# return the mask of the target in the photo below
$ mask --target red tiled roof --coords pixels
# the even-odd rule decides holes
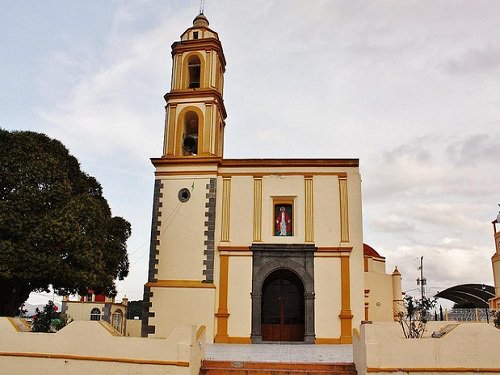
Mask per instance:
[[[386,258],[382,256],[377,252],[377,251],[370,246],[366,244],[363,244],[363,248],[364,254],[365,256],[369,256],[381,258]]]

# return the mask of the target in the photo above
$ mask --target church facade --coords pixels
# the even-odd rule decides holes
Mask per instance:
[[[223,154],[226,112],[223,100],[224,75],[226,63],[221,43],[216,32],[210,29],[207,18],[202,13],[171,47],[173,60],[171,90],[165,95],[166,111],[163,157],[151,159],[155,169],[155,183],[148,281],[144,289],[143,336],[165,337],[176,327],[183,324],[205,325],[208,342],[233,343],[258,343],[272,341],[295,341],[309,343],[352,343],[352,329],[366,319],[393,320],[393,305],[401,299],[401,278],[398,270],[392,275],[385,274],[385,259],[375,252],[370,252],[363,246],[361,184],[358,159],[225,159]]]

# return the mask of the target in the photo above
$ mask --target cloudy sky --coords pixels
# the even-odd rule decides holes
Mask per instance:
[[[494,251],[491,221],[497,216],[500,191],[500,2],[493,0],[404,1],[309,0],[205,0],[205,14],[221,38],[227,62],[224,99],[228,113],[224,156],[231,158],[290,157],[359,158],[362,176],[364,241],[387,257],[387,270],[391,272],[396,264],[403,274],[403,289],[415,290],[420,256],[424,256],[425,271],[431,294],[458,283],[493,283],[490,259]],[[89,0],[2,1],[0,7],[0,128],[40,131],[63,142],[80,161],[83,169],[101,182],[114,215],[123,216],[133,224],[133,234],[129,242],[130,276],[119,284],[119,295],[140,300],[146,277],[154,174],[149,158],[161,156],[164,115],[164,94],[169,90],[171,69],[170,45],[190,26],[199,9],[199,0]]]

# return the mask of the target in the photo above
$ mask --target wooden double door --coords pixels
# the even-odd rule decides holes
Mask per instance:
[[[304,341],[304,287],[302,282],[296,274],[288,270],[277,270],[270,274],[266,279],[263,285],[262,292],[261,327],[262,341]]]

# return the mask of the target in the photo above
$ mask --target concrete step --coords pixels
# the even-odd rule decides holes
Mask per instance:
[[[203,360],[200,375],[292,375],[356,375],[357,373],[353,363],[294,363],[262,362],[216,361],[218,360]]]

